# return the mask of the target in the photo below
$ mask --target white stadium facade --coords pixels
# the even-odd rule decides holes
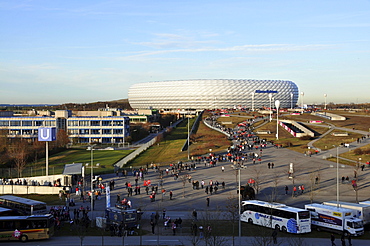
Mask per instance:
[[[154,82],[138,83],[131,86],[128,93],[128,99],[132,108],[137,109],[148,109],[175,110],[194,109],[196,110],[229,108],[240,107],[252,109],[256,109],[270,106],[270,101],[273,108],[275,99],[280,101],[280,108],[289,108],[297,104],[299,93],[297,85],[293,81],[279,80],[257,80],[235,79],[196,79],[194,80],[181,80]]]

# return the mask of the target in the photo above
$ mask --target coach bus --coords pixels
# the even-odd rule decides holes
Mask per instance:
[[[16,240],[24,242],[31,240],[49,239],[54,233],[54,217],[50,214],[45,215],[41,215],[19,216],[0,216],[0,241],[12,241]]]
[[[286,206],[285,204],[273,203],[269,203],[264,201],[252,200],[242,201],[241,221],[243,221],[251,224],[255,224],[279,230],[290,233],[298,234],[311,232],[311,220],[309,211],[303,209],[292,207]]]
[[[0,207],[8,208],[13,210],[17,213],[21,215],[46,214],[47,214],[47,207],[45,202],[38,201],[30,199],[15,196],[9,195],[3,195],[5,196],[0,196]]]

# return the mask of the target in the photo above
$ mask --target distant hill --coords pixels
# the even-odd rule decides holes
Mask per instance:
[[[128,99],[117,99],[119,100],[107,101],[103,101],[88,103],[67,103],[59,105],[43,104],[35,104],[37,105],[25,104],[20,105],[4,104],[0,105],[0,110],[19,110],[34,109],[36,108],[40,110],[44,109],[47,110],[67,110],[65,109],[72,110],[96,110],[100,108],[104,108],[107,107],[112,108],[116,108],[128,110],[132,110],[132,109],[128,101]]]
[[[58,108],[60,109],[79,110],[88,110],[88,111],[92,110],[96,110],[100,108],[106,108],[104,107],[115,108],[124,109],[128,110],[132,110],[132,109],[128,101],[128,99],[117,99],[119,100],[107,101],[103,101],[88,103],[80,103],[82,104],[74,103],[68,103],[57,106],[62,108]]]

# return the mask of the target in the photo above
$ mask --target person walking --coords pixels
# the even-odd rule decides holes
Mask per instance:
[[[288,186],[286,184],[285,189],[285,195],[287,195],[289,190]]]
[[[176,235],[176,229],[177,227],[175,221],[172,222],[172,227],[173,235]]]
[[[331,234],[330,238],[331,240],[332,246],[336,246],[335,242],[335,238],[334,234]]]
[[[348,245],[351,246],[352,246],[352,241],[351,243],[352,238],[351,234],[348,234]]]
[[[192,213],[192,215],[195,221],[197,221],[197,211],[194,209]]]
[[[342,246],[346,246],[345,240],[345,236],[344,233],[342,233],[341,238],[341,242]]]
[[[276,244],[277,244],[277,229],[274,229],[272,233],[273,243]]]
[[[210,203],[210,198],[208,196],[206,199],[207,207],[209,207]]]
[[[173,196],[173,194],[172,189],[169,194],[170,194],[170,200],[172,200]]]

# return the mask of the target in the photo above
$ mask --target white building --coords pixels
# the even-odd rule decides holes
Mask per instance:
[[[42,127],[55,127],[59,130],[62,129],[66,131],[69,137],[69,139],[75,143],[125,143],[125,137],[130,136],[130,119],[126,116],[96,116],[74,117],[71,114],[70,110],[56,110],[54,116],[10,116],[7,113],[6,116],[0,117],[0,130],[4,131],[8,138],[24,138],[32,140],[36,139],[38,136],[38,129]]]
[[[131,86],[128,93],[128,99],[132,108],[137,109],[151,109],[149,108],[172,111],[170,110],[194,109],[199,110],[221,108],[231,108],[241,106],[245,108],[256,109],[273,105],[275,100],[280,100],[280,108],[289,108],[297,103],[299,94],[297,85],[291,81],[279,80],[255,80],[211,79],[198,79],[196,80],[185,80],[139,83]]]

